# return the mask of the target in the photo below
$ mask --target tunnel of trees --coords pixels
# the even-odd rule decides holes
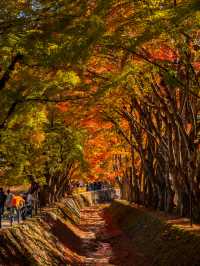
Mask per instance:
[[[175,204],[179,214],[185,216],[193,216],[196,220],[200,220],[200,81],[200,4],[198,0],[179,0],[175,1],[153,0],[132,1],[120,0],[55,0],[3,0],[0,4],[0,182],[2,186],[22,184],[33,179],[38,181],[43,187],[43,194],[46,202],[58,200],[65,195],[72,179],[98,179],[116,181],[121,188],[122,198],[157,209],[172,212]]]

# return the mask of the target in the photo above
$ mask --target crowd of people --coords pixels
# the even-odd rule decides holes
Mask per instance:
[[[27,192],[21,193],[20,195],[16,195],[13,193],[8,189],[5,193],[4,190],[1,186],[0,191],[0,218],[1,220],[5,218],[7,219],[6,215],[3,215],[6,213],[12,221],[13,218],[16,213],[19,216],[24,220],[27,216],[32,216],[32,211],[35,204],[38,199],[38,195],[39,187],[38,183],[34,182],[33,182]]]
[[[39,199],[40,187],[38,183],[33,181],[30,187],[27,192],[24,192],[18,195],[16,195],[8,189],[5,193],[4,189],[0,186],[0,228],[1,226],[1,221],[5,219],[10,219],[11,223],[14,219],[16,216],[19,222],[20,217],[23,221],[27,216],[31,216],[32,218],[32,212],[34,209],[36,214],[39,203]],[[103,191],[108,189],[112,186],[106,181],[98,181],[87,183],[87,184],[82,181],[77,181],[71,184],[71,189],[82,188],[87,191],[96,191],[101,190]]]
[[[108,183],[104,181],[105,182],[101,181],[97,181],[99,182],[94,182],[86,184],[86,191],[94,191],[108,188]]]
[[[87,192],[88,191],[95,191],[104,189],[108,189],[110,186],[110,184],[106,181],[99,181],[91,182],[86,184],[80,181],[79,181],[72,183],[72,189],[83,188],[85,188]]]

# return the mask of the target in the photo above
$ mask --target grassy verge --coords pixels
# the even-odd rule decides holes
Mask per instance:
[[[148,260],[150,262],[149,265],[164,266],[195,266],[200,265],[200,236],[194,234],[180,229],[177,227],[169,225],[152,214],[146,212],[140,209],[135,208],[131,206],[125,201],[114,201],[111,205],[108,210],[123,231],[127,233],[133,243],[133,247],[143,254]]]

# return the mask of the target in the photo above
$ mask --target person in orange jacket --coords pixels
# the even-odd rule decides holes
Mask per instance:
[[[12,207],[13,207],[17,209],[21,209],[25,204],[25,199],[24,201],[23,197],[19,196],[13,196],[12,201]]]

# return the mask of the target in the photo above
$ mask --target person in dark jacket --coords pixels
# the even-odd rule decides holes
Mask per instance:
[[[38,183],[34,181],[33,181],[29,190],[29,193],[34,194],[32,193],[38,192],[38,191],[40,187]]]
[[[97,189],[97,182],[94,182],[93,185],[93,190],[96,191]]]
[[[3,215],[4,211],[5,202],[6,200],[6,196],[3,190],[3,188],[0,188],[0,215]]]
[[[101,190],[102,188],[102,184],[100,180],[97,184],[97,190]]]

